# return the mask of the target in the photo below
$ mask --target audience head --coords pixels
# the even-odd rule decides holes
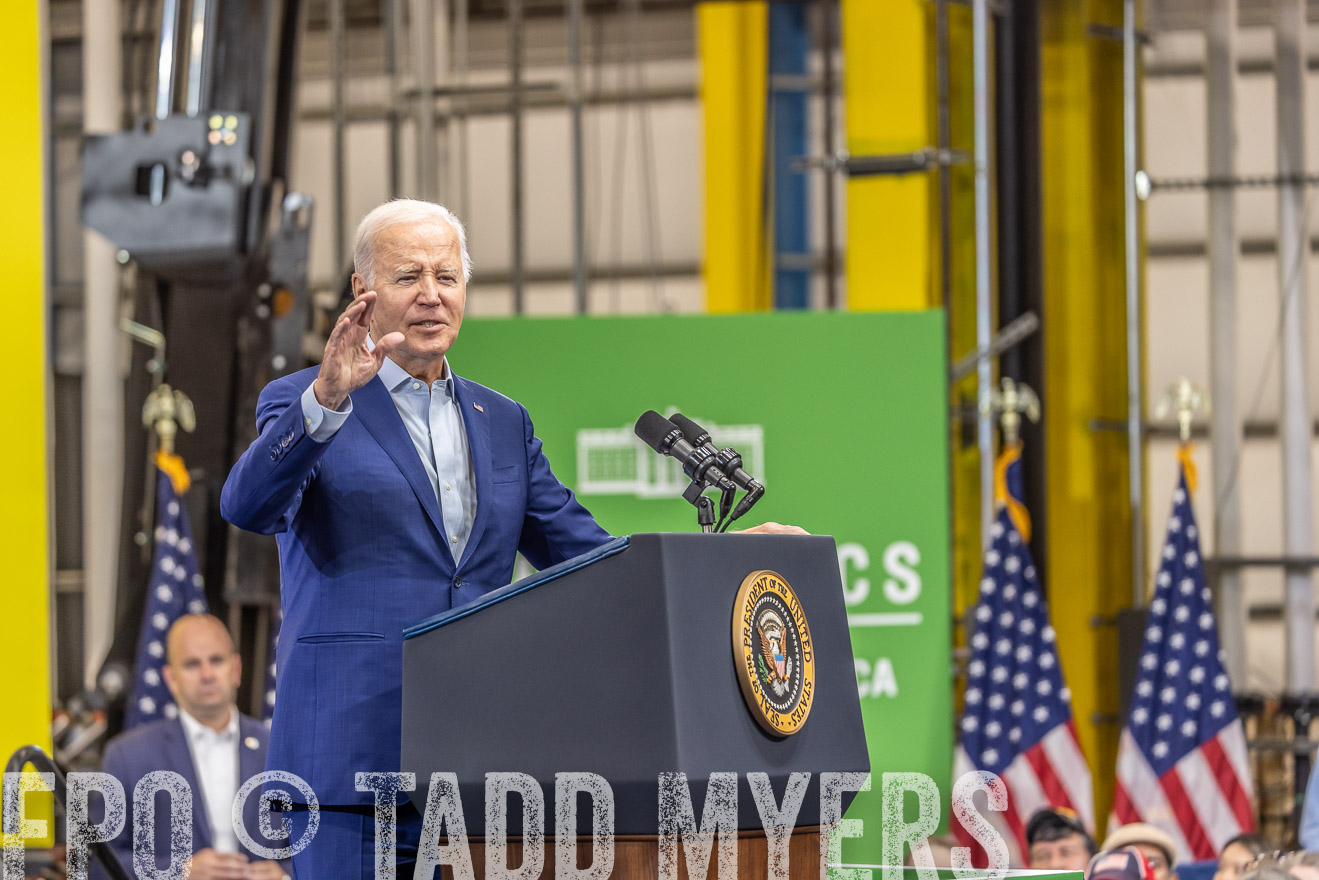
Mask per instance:
[[[241,679],[241,662],[228,631],[220,619],[208,614],[188,614],[179,618],[169,630],[167,638],[167,664],[164,668],[164,679],[178,706],[203,724],[218,728],[228,723]]]
[[[1213,880],[1237,880],[1255,858],[1272,851],[1276,848],[1260,834],[1251,832],[1238,835],[1227,841],[1222,848],[1218,860],[1218,866]]]
[[[1025,831],[1028,868],[1037,870],[1084,871],[1097,850],[1095,842],[1074,811],[1061,807],[1048,807],[1036,811],[1028,821]]]
[[[1167,832],[1147,823],[1132,823],[1120,827],[1109,834],[1104,843],[1105,849],[1134,846],[1145,856],[1153,870],[1155,880],[1172,880],[1177,877],[1175,869],[1178,855],[1175,842]]]
[[[1085,871],[1085,880],[1154,880],[1154,872],[1150,863],[1141,850],[1133,845],[1101,852],[1092,859]]]

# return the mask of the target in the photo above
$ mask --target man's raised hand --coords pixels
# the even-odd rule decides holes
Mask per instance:
[[[319,374],[313,386],[315,396],[320,404],[332,410],[340,410],[349,394],[369,382],[378,372],[386,355],[405,338],[401,332],[391,332],[377,341],[374,351],[367,347],[368,330],[377,295],[375,291],[368,291],[359,295],[339,317],[327,341]]]

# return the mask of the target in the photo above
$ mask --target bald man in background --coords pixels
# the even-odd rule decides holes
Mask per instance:
[[[189,880],[287,880],[286,865],[273,861],[253,861],[238,840],[231,819],[232,802],[241,784],[264,769],[269,734],[262,721],[240,714],[234,701],[241,679],[241,660],[222,621],[208,614],[190,614],[179,618],[169,630],[164,679],[180,710],[177,717],[140,726],[115,737],[107,747],[102,770],[120,780],[130,801],[137,782],[150,771],[165,770],[177,772],[187,781],[192,793],[192,848]],[[162,869],[170,862],[169,825],[162,812],[165,798],[158,796],[155,845],[156,865]],[[124,867],[133,877],[133,811],[131,807],[124,829],[110,844]],[[259,797],[256,793],[246,801],[245,827],[259,843],[258,821]],[[106,877],[98,864],[92,876]]]

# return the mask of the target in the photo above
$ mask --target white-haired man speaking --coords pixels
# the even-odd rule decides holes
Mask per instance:
[[[463,224],[441,205],[398,199],[375,208],[359,224],[354,249],[353,302],[338,319],[326,344],[322,364],[276,380],[261,392],[257,410],[259,437],[239,459],[223,488],[221,507],[225,519],[245,529],[278,536],[284,616],[278,654],[280,677],[267,769],[293,772],[309,783],[322,805],[319,830],[310,846],[294,857],[295,877],[374,877],[373,793],[355,789],[354,773],[395,771],[400,767],[402,629],[412,623],[473,600],[509,582],[518,551],[539,569],[587,552],[611,539],[553,473],[523,405],[454,373],[446,357],[461,329],[470,265]],[[398,875],[410,876],[422,820],[409,802],[398,808]],[[801,531],[768,523],[751,531]],[[463,686],[463,670],[449,670],[454,688]]]

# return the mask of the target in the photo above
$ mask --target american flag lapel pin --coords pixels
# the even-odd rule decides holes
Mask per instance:
[[[477,402],[473,402],[473,405],[476,410],[483,413],[484,411],[483,407]]]

